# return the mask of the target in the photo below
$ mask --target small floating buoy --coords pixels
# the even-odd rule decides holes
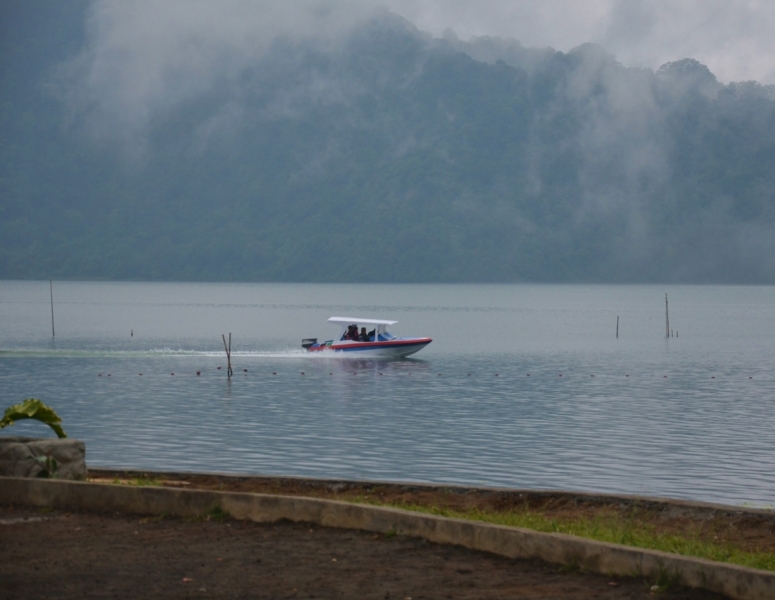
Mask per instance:
[[[198,376],[200,376],[201,372],[199,371],[197,371],[196,374]]]
[[[357,375],[357,372],[354,372],[353,375]]]
[[[305,375],[305,372],[302,372],[299,374],[304,375]]]
[[[530,373],[527,373],[526,376],[529,377],[530,377]]]
[[[470,377],[472,375],[469,373],[466,375]]]
[[[274,372],[271,374],[275,375],[278,373]]]
[[[174,376],[174,372],[170,374],[172,375],[170,376]]]
[[[102,373],[101,373],[97,375],[100,377],[102,377]]]
[[[143,373],[139,373],[139,376],[143,376]]]
[[[715,379],[715,376],[711,376],[711,379]]]
[[[438,372],[438,376],[441,376],[443,374],[439,373]]]
[[[751,375],[750,377],[749,375],[749,379],[752,379]]]
[[[330,372],[329,375],[331,376],[334,374]]]
[[[594,374],[591,374],[591,377],[594,378],[595,377]]]
[[[248,370],[247,369],[243,369],[244,372],[248,372]]]
[[[629,377],[631,375],[627,374],[626,377]]]
[[[112,376],[110,375],[112,374],[108,374],[108,377]]]
[[[667,375],[666,375],[664,376],[663,377],[663,378],[667,378]]]
[[[560,374],[557,376],[561,377],[564,375]]]
[[[495,375],[496,377],[500,375],[498,373],[497,372]]]
[[[223,367],[219,366],[217,368],[218,370],[222,370],[220,369]]]

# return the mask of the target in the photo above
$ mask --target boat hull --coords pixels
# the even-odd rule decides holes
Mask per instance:
[[[352,341],[328,342],[313,345],[308,348],[308,352],[316,352],[333,353],[339,355],[351,356],[360,358],[367,357],[397,358],[412,355],[431,343],[432,338],[397,338],[389,341],[371,342],[356,342]]]

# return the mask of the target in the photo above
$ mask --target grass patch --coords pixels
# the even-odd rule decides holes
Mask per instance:
[[[651,588],[652,592],[660,593],[670,591],[678,586],[679,576],[677,572],[669,571],[662,566],[661,566],[655,583]]]
[[[208,511],[202,516],[202,520],[207,521],[211,521],[220,522],[226,520],[230,518],[230,514],[226,511],[219,505],[216,505]]]
[[[127,480],[114,479],[111,483],[116,484],[134,486],[140,487],[149,486],[153,486],[157,487],[162,485],[161,480],[157,478],[140,477],[140,478],[129,479]]]
[[[222,522],[230,519],[231,517],[230,513],[222,508],[220,505],[216,505],[207,510],[194,516],[184,517],[183,520],[189,522]]]
[[[500,512],[475,509],[463,511],[437,507],[397,502],[390,503],[376,502],[373,498],[354,498],[355,502],[385,506],[434,515],[529,529],[542,532],[568,534],[583,538],[641,548],[656,550],[771,571],[775,571],[775,554],[767,552],[750,552],[741,550],[729,544],[719,544],[703,540],[698,533],[687,531],[682,535],[659,532],[654,526],[639,521],[634,517],[614,514],[594,517],[564,518],[550,517],[528,508]]]

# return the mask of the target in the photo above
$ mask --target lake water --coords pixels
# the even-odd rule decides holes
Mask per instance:
[[[0,282],[0,409],[35,396],[57,409],[68,435],[85,441],[89,466],[431,482],[644,494],[769,507],[775,505],[775,287],[669,286],[212,284],[54,282],[55,337],[52,341],[49,282]],[[433,343],[410,359],[381,362],[306,355],[299,346],[303,336],[330,339],[337,330],[325,321],[330,315],[398,319],[394,334],[433,337]],[[46,426],[30,420],[3,430],[0,435],[50,435]],[[231,332],[235,376],[228,380],[221,335]],[[665,293],[669,293],[672,338],[665,338]]]

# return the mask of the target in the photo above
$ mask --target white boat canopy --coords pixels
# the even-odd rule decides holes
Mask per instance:
[[[398,321],[385,320],[369,319],[357,318],[335,317],[328,318],[328,322],[334,323],[345,324],[357,324],[380,325],[392,325],[398,323]]]

